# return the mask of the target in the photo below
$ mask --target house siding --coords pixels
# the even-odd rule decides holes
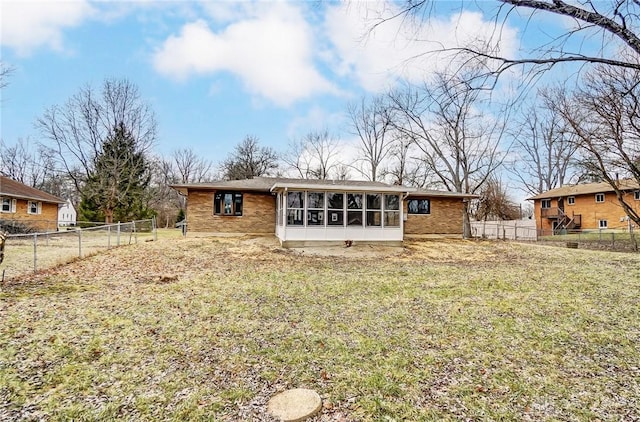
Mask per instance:
[[[595,230],[599,229],[599,220],[607,220],[608,224],[608,229],[627,229],[629,224],[625,221],[620,221],[626,215],[614,192],[602,192],[605,196],[605,200],[601,203],[597,203],[595,199],[596,193],[576,195],[569,195],[575,197],[575,204],[569,205],[566,197],[562,197],[564,204],[564,213],[570,216],[577,215],[581,215],[581,230]],[[536,218],[537,227],[541,230],[542,235],[551,234],[554,219],[542,217],[541,200],[537,199],[534,203],[534,214]],[[640,212],[640,201],[634,200],[634,192],[629,192],[625,194],[625,201],[633,207],[638,212]],[[558,198],[551,198],[551,208],[558,207]]]
[[[243,216],[219,216],[213,214],[213,200],[216,191],[190,191],[188,195],[187,214],[188,232],[236,233],[274,234],[276,217],[275,197],[269,193],[257,193],[243,192]]]
[[[408,235],[449,234],[462,234],[463,212],[463,200],[459,198],[421,197],[412,196],[409,199],[430,199],[430,214],[408,214],[407,209],[407,201],[405,200],[403,205],[405,214],[407,217],[404,223],[404,232]]]
[[[9,224],[13,222],[26,225],[37,231],[57,231],[58,204],[39,201],[34,201],[41,203],[41,214],[28,214],[28,200],[20,199],[16,199],[16,213],[4,212],[0,213],[0,220],[2,220]]]

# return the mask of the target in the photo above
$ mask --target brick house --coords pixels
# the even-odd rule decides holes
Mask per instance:
[[[477,197],[473,195],[429,190],[421,190],[377,182],[342,180],[315,180],[257,177],[252,179],[193,184],[177,184],[171,186],[187,198],[186,214],[188,233],[275,234],[283,246],[293,246],[316,242],[342,242],[348,240],[356,241],[401,243],[406,235],[462,235],[463,202]]]
[[[548,235],[566,231],[599,230],[611,229],[618,230],[627,230],[630,224],[613,188],[607,182],[565,186],[544,192],[528,199],[534,201],[534,212],[537,228],[540,235]],[[623,192],[625,202],[631,205],[636,211],[640,211],[640,185],[630,180],[621,180],[619,185]]]
[[[23,184],[10,178],[4,176],[0,176],[0,225],[9,227],[17,225],[23,225],[38,231],[57,231],[58,209],[66,201],[48,193]]]

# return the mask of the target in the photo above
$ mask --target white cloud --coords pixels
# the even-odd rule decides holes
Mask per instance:
[[[465,11],[449,17],[435,15],[422,25],[417,27],[412,26],[408,21],[398,18],[389,20],[374,28],[374,24],[397,13],[393,5],[383,2],[364,2],[352,7],[341,4],[328,8],[325,21],[326,33],[335,50],[329,55],[331,64],[341,75],[354,79],[365,89],[372,92],[382,92],[401,78],[413,82],[424,80],[425,76],[433,72],[444,69],[450,62],[451,57],[444,54],[424,54],[432,51],[441,51],[446,48],[460,47],[479,40],[495,40],[497,34],[494,23],[490,20],[485,20],[481,13]],[[512,52],[517,41],[517,30],[505,26],[500,33],[500,45],[502,54]]]
[[[37,48],[43,46],[59,51],[63,49],[63,38],[62,33],[64,29],[80,25],[84,20],[93,14],[94,10],[87,0],[53,1],[15,0],[3,0],[1,11],[1,44],[11,48],[21,55],[27,55]]]
[[[313,34],[301,11],[290,3],[275,3],[263,4],[257,3],[251,14],[215,33],[204,20],[200,20],[184,25],[179,34],[169,37],[155,54],[154,63],[156,70],[165,75],[178,79],[184,79],[193,74],[207,75],[222,71],[233,73],[239,77],[250,92],[283,106],[319,93],[336,92],[335,88],[314,67]]]

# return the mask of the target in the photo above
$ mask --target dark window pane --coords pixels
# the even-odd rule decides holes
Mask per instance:
[[[243,207],[243,197],[241,193],[235,193],[234,196],[235,204],[234,213],[237,217],[242,215]]]
[[[350,193],[348,194],[347,195],[347,205],[348,209],[362,209],[363,203],[363,201],[362,194],[354,194]]]
[[[399,206],[400,200],[398,195],[385,195],[385,209],[388,210],[399,210]]]
[[[408,214],[430,214],[430,199],[412,199],[408,201]]]
[[[342,193],[328,193],[327,196],[328,208],[331,209],[343,209],[344,205],[344,194]]]
[[[366,195],[367,199],[367,209],[380,209],[381,207],[381,194],[368,194]]]
[[[329,210],[328,213],[328,219],[327,223],[328,225],[337,226],[342,226],[344,223],[344,211]]]
[[[350,226],[362,226],[363,223],[362,218],[362,211],[348,211],[347,214],[348,222],[346,223]]]
[[[324,193],[322,192],[309,192],[308,195],[308,205],[307,203],[308,208],[323,209],[324,207]]]
[[[300,226],[304,225],[303,214],[303,210],[298,209],[296,210],[288,210],[287,213],[287,225],[296,226]]]
[[[288,192],[287,197],[287,207],[290,208],[304,208],[304,192]]]
[[[367,211],[367,226],[381,226],[381,212],[379,211]]]
[[[324,225],[324,211],[320,210],[310,210],[309,212],[308,210],[308,215],[307,224],[310,225]]]
[[[221,214],[221,207],[222,197],[222,193],[215,193],[214,198],[214,214],[219,215]]]

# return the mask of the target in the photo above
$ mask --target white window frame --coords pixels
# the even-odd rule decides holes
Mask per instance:
[[[5,213],[15,213],[16,211],[16,199],[14,199],[6,197],[0,197],[0,212]],[[9,210],[4,209],[5,201],[7,201]]]
[[[599,222],[599,229],[607,229],[608,227],[608,221],[604,219],[600,219]]]
[[[598,203],[604,203],[605,201],[605,194],[603,193],[596,193],[595,196],[595,202]],[[601,198],[601,200],[598,199]]]
[[[42,203],[38,201],[28,201],[27,206],[27,213],[33,215],[38,215],[42,213]],[[35,212],[33,212],[32,207],[35,206]]]
[[[575,205],[575,196],[571,196],[567,197],[567,204],[570,205]]]

